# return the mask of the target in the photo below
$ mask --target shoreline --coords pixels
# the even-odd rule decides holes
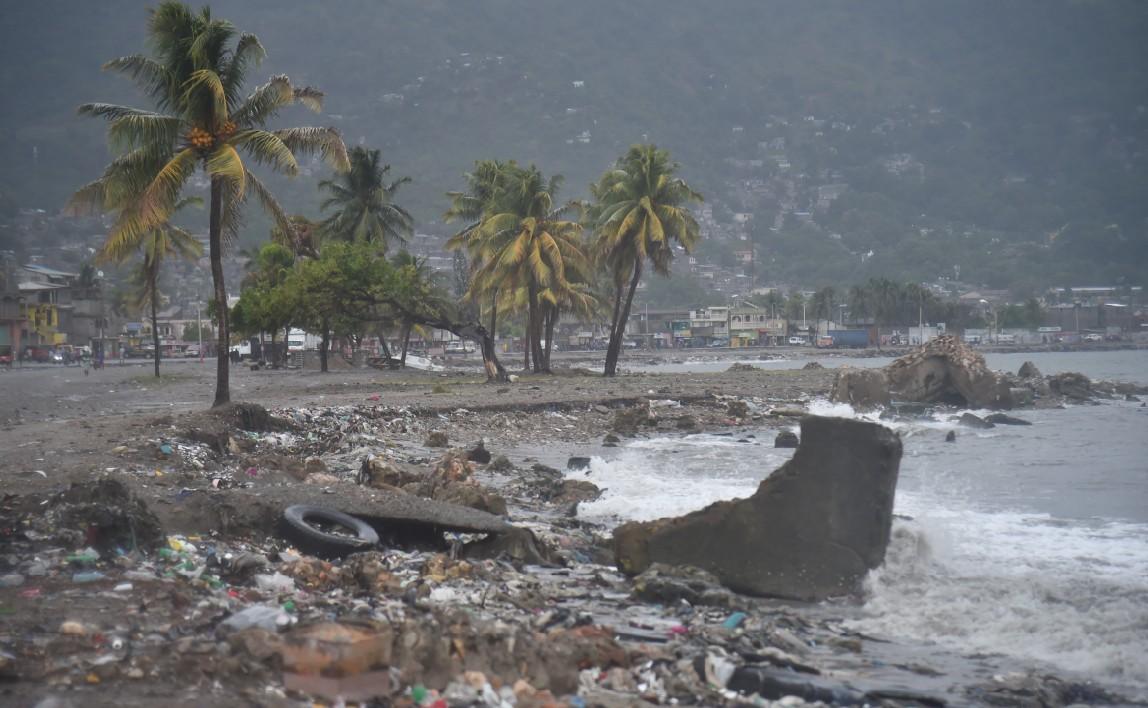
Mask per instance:
[[[839,619],[852,604],[807,605],[737,596],[706,578],[684,580],[664,570],[633,581],[611,569],[605,529],[574,516],[558,471],[513,453],[507,469],[477,464],[473,479],[505,498],[512,522],[530,531],[561,566],[548,569],[493,558],[455,559],[451,550],[384,549],[370,592],[352,582],[342,564],[293,556],[278,533],[276,510],[302,499],[352,511],[380,492],[355,483],[364,456],[373,455],[413,474],[428,470],[450,447],[472,448],[480,439],[494,457],[513,451],[608,445],[620,413],[640,401],[671,401],[637,435],[677,436],[693,432],[760,434],[791,425],[796,409],[829,393],[833,369],[787,369],[678,374],[634,373],[611,379],[570,371],[490,386],[474,375],[347,370],[325,375],[283,371],[237,371],[232,391],[292,421],[292,429],[249,432],[215,422],[197,401],[210,386],[214,369],[174,370],[171,376],[157,385],[125,370],[69,380],[33,375],[21,388],[22,420],[0,426],[0,448],[7,450],[4,510],[42,536],[5,539],[7,552],[45,564],[45,575],[26,573],[22,585],[0,591],[3,604],[16,610],[5,622],[9,637],[35,637],[74,621],[83,631],[25,645],[0,662],[16,678],[0,694],[31,704],[49,694],[87,705],[123,704],[125,698],[161,695],[173,705],[195,705],[207,692],[218,705],[264,700],[287,706],[298,699],[264,655],[309,621],[333,615],[343,621],[380,621],[416,645],[451,627],[467,650],[405,656],[402,690],[419,684],[467,695],[488,685],[511,687],[524,675],[483,654],[478,635],[534,647],[533,684],[513,692],[520,705],[546,705],[546,690],[557,699],[580,691],[588,705],[621,705],[691,698],[707,704],[734,702],[737,694],[708,684],[697,657],[725,657],[746,686],[824,700],[863,696],[897,706],[938,699],[961,702],[984,690],[1006,698],[1081,684],[1011,659],[962,657],[939,648],[887,642],[842,629]],[[67,561],[52,512],[59,491],[97,478],[117,479],[159,519],[175,560],[133,554],[105,557],[91,566],[105,576],[88,585],[73,580],[88,568]],[[221,634],[220,623],[254,604],[289,606],[286,632]],[[263,557],[259,572],[287,579],[291,592],[264,590],[219,558]],[[123,636],[133,644],[133,655],[107,662],[108,646],[90,646],[92,636]],[[71,666],[54,666],[50,658],[67,647],[77,658]],[[597,670],[589,673],[567,653],[576,647]],[[174,643],[150,638],[165,625],[180,638]],[[426,446],[431,433],[446,433],[447,448]],[[321,459],[321,472],[300,470],[302,459]],[[60,398],[69,399],[65,417],[49,417]],[[1020,672],[996,683],[988,676],[1006,669]],[[223,434],[222,450],[202,441]],[[760,657],[749,672],[745,654]],[[137,616],[132,604],[154,608]]]

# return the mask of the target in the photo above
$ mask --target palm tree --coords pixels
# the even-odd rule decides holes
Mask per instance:
[[[126,74],[146,92],[155,105],[155,111],[102,103],[82,104],[78,113],[109,120],[108,139],[119,154],[106,168],[101,178],[80,189],[72,200],[80,204],[93,204],[118,213],[107,241],[113,250],[133,249],[146,233],[166,223],[178,204],[181,191],[199,168],[209,177],[209,252],[219,326],[216,391],[213,406],[230,402],[229,381],[227,296],[222,263],[223,244],[235,237],[243,204],[252,192],[284,231],[290,232],[290,222],[267,188],[248,170],[248,162],[263,164],[290,176],[298,173],[296,154],[318,152],[338,169],[348,169],[346,147],[333,128],[293,128],[267,131],[264,126],[284,107],[297,102],[319,111],[323,94],[312,88],[295,88],[287,76],[277,75],[245,97],[242,89],[250,68],[262,60],[266,52],[254,35],[239,32],[230,22],[213,18],[207,7],[196,13],[183,3],[167,0],[151,11],[148,30],[155,56],[133,55],[111,60],[103,68]]]
[[[446,195],[451,199],[451,207],[442,215],[447,224],[460,219],[467,224],[446,243],[446,249],[457,251],[465,248],[469,258],[471,270],[467,290],[472,300],[481,308],[481,303],[489,299],[489,330],[491,338],[497,336],[497,328],[501,282],[474,283],[474,272],[482,266],[482,235],[478,230],[484,216],[492,212],[494,195],[504,188],[507,177],[519,169],[514,161],[483,160],[476,161],[474,171],[465,175],[468,190],[460,192],[450,192]]]
[[[526,341],[535,372],[548,372],[548,358],[542,347],[543,332],[554,318],[547,315],[562,302],[589,298],[588,293],[574,284],[576,280],[586,281],[590,268],[583,244],[583,226],[579,221],[567,219],[580,205],[572,202],[556,208],[554,204],[562,181],[561,175],[546,179],[535,166],[522,169],[513,169],[493,195],[488,213],[473,231],[478,267],[472,280],[472,294],[487,293],[499,289],[506,291],[524,290],[527,316]]]
[[[378,244],[384,252],[390,242],[406,243],[406,239],[413,233],[413,218],[406,210],[394,203],[394,197],[400,185],[412,181],[406,176],[389,183],[385,181],[391,165],[380,165],[380,150],[355,147],[349,153],[350,169],[336,178],[321,181],[318,186],[330,194],[321,204],[321,210],[336,210],[319,225],[326,236],[343,241],[364,241]]]
[[[159,287],[159,274],[164,260],[167,256],[176,255],[195,261],[202,256],[203,245],[186,231],[169,223],[164,223],[149,230],[137,241],[136,248],[142,252],[143,258],[134,278],[139,289],[136,298],[136,305],[141,308],[149,306],[154,349],[154,375],[159,378],[161,354],[157,317],[157,309],[160,298]],[[98,255],[101,261],[123,262],[132,252],[123,250],[127,244],[121,242],[113,243],[108,241]],[[174,208],[175,213],[189,205],[202,206],[203,200],[197,197],[181,199]]]
[[[591,208],[591,219],[596,233],[595,249],[598,260],[608,269],[613,281],[614,297],[610,339],[603,375],[615,375],[625,329],[636,288],[641,279],[645,262],[650,261],[656,274],[668,275],[673,257],[673,243],[677,242],[688,254],[699,239],[699,226],[686,205],[691,202],[700,202],[703,198],[679,178],[673,177],[679,166],[670,161],[668,152],[651,145],[635,145],[618,161],[614,169],[608,171],[590,188],[595,201]]]

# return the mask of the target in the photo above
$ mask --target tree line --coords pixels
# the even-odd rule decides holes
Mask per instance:
[[[614,375],[635,290],[646,267],[667,275],[677,248],[689,253],[700,236],[689,206],[702,198],[676,175],[679,166],[654,145],[635,145],[592,185],[590,203],[558,203],[562,178],[510,161],[480,161],[466,177],[466,190],[451,194],[447,218],[465,224],[447,245],[468,257],[467,286],[460,300],[447,299],[419,260],[402,253],[388,260],[387,247],[410,236],[414,222],[393,199],[406,177],[388,182],[378,150],[346,148],[337,131],[326,127],[267,128],[281,109],[297,103],[318,112],[324,96],[317,88],[296,86],[281,74],[245,94],[246,78],[266,54],[258,38],[211,14],[170,0],[151,10],[147,30],[154,55],[135,54],[111,60],[103,67],[131,78],[152,102],[148,109],[103,103],[82,104],[79,114],[105,119],[115,156],[98,179],[77,190],[72,203],[112,212],[115,219],[98,259],[122,263],[141,253],[154,313],[159,263],[168,254],[196,255],[187,234],[171,224],[196,173],[208,176],[208,249],[218,341],[215,407],[230,402],[228,350],[232,327],[222,263],[223,250],[235,240],[246,203],[253,195],[275,223],[272,242],[257,253],[234,319],[239,328],[276,332],[296,324],[315,328],[324,336],[323,357],[331,336],[361,336],[365,324],[438,327],[479,343],[490,379],[506,378],[492,343],[500,313],[523,313],[526,324],[526,365],[548,372],[555,328],[562,310],[588,315],[601,305],[612,314],[605,375]],[[335,178],[319,183],[328,217],[318,223],[289,215],[249,168],[254,163],[293,177],[299,172],[298,157],[318,153],[335,169]]]

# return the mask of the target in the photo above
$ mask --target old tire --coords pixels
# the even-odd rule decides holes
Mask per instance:
[[[339,557],[378,546],[379,540],[377,532],[364,521],[344,513],[311,505],[292,505],[283,512],[283,533],[303,551],[323,557]],[[326,525],[339,527],[344,533],[330,533],[315,526],[312,522],[321,522]]]

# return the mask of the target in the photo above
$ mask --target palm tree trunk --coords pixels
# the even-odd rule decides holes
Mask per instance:
[[[559,308],[552,306],[549,308],[546,325],[546,338],[547,344],[544,353],[546,370],[551,372],[551,354],[553,350],[553,344],[554,331],[559,315]]]
[[[330,341],[330,334],[329,325],[325,317],[321,322],[322,329],[320,355],[321,372],[325,373],[328,372],[328,353]]]
[[[227,296],[222,263],[222,230],[223,184],[221,177],[213,177],[211,181],[209,231],[209,256],[219,329],[217,341],[217,371],[216,390],[213,408],[230,403],[229,378],[229,328],[227,304]]]
[[[157,287],[157,278],[155,264],[149,264],[148,283],[154,350],[154,374],[156,378],[160,377],[160,361],[161,357],[160,348],[160,339],[158,331],[156,300],[158,296]]]
[[[623,291],[623,285],[620,281],[616,283],[615,292],[614,305],[610,327],[610,332],[607,351],[607,370],[609,367],[610,353],[614,347],[614,334],[617,328],[617,323],[620,316],[621,310]],[[613,375],[612,371],[608,372],[604,371],[604,375],[609,376]]]
[[[411,323],[405,321],[403,329],[403,334],[402,347],[400,359],[400,366],[405,368],[405,362],[407,354],[409,340],[412,327]]]
[[[606,366],[604,372],[604,376],[614,376],[616,372],[617,362],[619,358],[624,334],[634,295],[642,273],[642,261],[638,260],[635,264],[634,272],[618,322],[611,338],[611,347],[607,352]]]
[[[497,290],[492,294],[491,301],[490,324],[488,333],[492,340],[497,337],[497,331],[496,327],[497,323],[498,306],[497,301]]]
[[[532,282],[528,287],[528,315],[530,322],[530,329],[529,344],[533,361],[535,373],[543,373],[545,369],[541,344],[542,329],[541,314],[541,308],[538,302],[537,288]]]

